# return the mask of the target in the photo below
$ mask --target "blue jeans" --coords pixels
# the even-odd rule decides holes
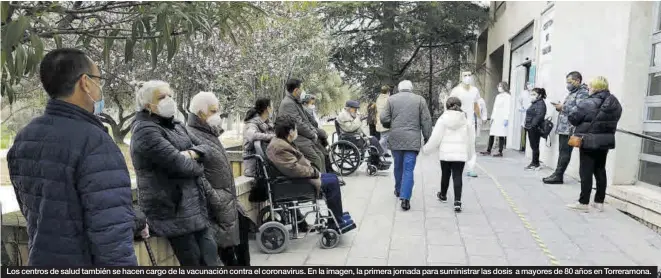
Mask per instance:
[[[400,193],[400,199],[410,200],[414,184],[414,171],[416,163],[416,160],[418,153],[417,151],[398,151],[392,150],[394,161],[395,190]]]

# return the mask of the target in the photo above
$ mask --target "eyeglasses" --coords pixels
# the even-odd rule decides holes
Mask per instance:
[[[103,77],[90,74],[84,74],[92,78],[97,78],[99,80],[98,85],[102,88],[104,87],[106,79]]]
[[[83,73],[78,76],[77,77],[74,82],[76,82],[84,75],[86,75],[91,78],[97,78],[99,81],[97,83],[98,86],[102,88],[103,88],[105,84],[106,78],[104,78],[104,77],[91,74],[85,73]]]

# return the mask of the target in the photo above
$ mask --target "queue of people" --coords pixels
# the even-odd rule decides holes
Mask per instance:
[[[135,238],[149,238],[151,234],[167,238],[181,266],[250,266],[248,239],[251,221],[237,199],[236,186],[226,151],[219,137],[222,132],[219,101],[212,92],[199,92],[191,100],[186,124],[176,120],[177,106],[168,82],[154,80],[142,83],[135,93],[136,114],[132,129],[130,152],[138,188],[138,208],[132,205],[131,180],[124,157],[97,116],[104,110],[103,84],[105,79],[96,64],[82,51],[74,49],[56,49],[45,55],[40,66],[40,81],[50,98],[43,115],[32,120],[17,136],[7,155],[10,176],[21,210],[27,221],[30,246],[29,263],[34,266],[82,266],[89,265],[122,266],[138,265],[132,244]],[[337,120],[342,131],[356,133],[382,157],[391,152],[394,159],[395,196],[400,199],[402,210],[410,210],[414,182],[413,174],[419,153],[430,154],[437,150],[442,174],[438,199],[446,203],[451,178],[453,183],[455,211],[460,212],[464,168],[474,178],[476,129],[487,114],[478,92],[470,83],[472,74],[464,71],[462,81],[445,103],[445,112],[433,125],[425,98],[413,93],[412,81],[404,80],[397,85],[398,94],[388,96],[389,87],[384,86],[378,99],[369,105],[372,129],[380,137],[361,134],[362,119],[357,113],[360,103],[349,100]],[[255,154],[254,141],[269,142],[266,154],[275,167],[286,177],[307,179],[325,199],[338,225],[329,227],[346,232],[357,227],[349,214],[343,210],[339,180],[329,167],[327,134],[320,127],[314,108],[316,97],[302,91],[302,80],[292,79],[286,82],[287,95],[281,102],[275,122],[271,122],[274,110],[270,99],[260,98],[244,118],[244,154]],[[556,131],[560,137],[558,165],[553,175],[544,179],[543,183],[561,183],[573,149],[578,148],[580,152],[581,193],[577,203],[568,206],[573,210],[588,211],[594,175],[597,186],[593,207],[602,211],[607,186],[605,165],[608,152],[615,147],[615,131],[622,112],[620,102],[610,93],[607,79],[599,76],[585,85],[579,72],[571,72],[567,77],[568,95],[563,104],[553,104],[559,113]],[[524,124],[533,154],[528,170],[539,169],[539,145],[546,113],[546,90],[532,87]],[[496,136],[500,142],[497,157],[502,157],[507,135],[510,97],[507,83],[501,82],[492,113],[489,144],[485,155],[490,154]],[[260,172],[254,161],[246,160],[244,175],[254,177]],[[303,222],[296,228],[307,232],[307,223]]]
[[[75,49],[56,49],[46,54],[40,65],[40,80],[50,98],[43,115],[32,120],[17,136],[7,156],[10,177],[22,212],[28,222],[29,264],[33,266],[125,266],[138,265],[133,245],[135,238],[148,239],[151,234],[167,238],[181,266],[249,266],[250,259],[248,234],[252,223],[237,198],[235,182],[227,153],[219,138],[222,132],[219,100],[212,92],[201,92],[192,97],[186,124],[176,119],[177,107],[171,86],[167,82],[154,80],[141,83],[135,93],[136,114],[131,129],[130,154],[135,172],[138,191],[138,206],[134,208],[130,177],[124,156],[98,117],[104,109],[103,85],[105,80],[98,66],[82,51]],[[280,115],[274,126],[270,120],[273,110],[270,99],[258,99],[245,118],[244,145],[246,154],[254,153],[253,141],[270,142],[267,154],[275,167],[290,177],[308,177],[327,201],[329,209],[334,212],[338,226],[331,227],[345,232],[356,227],[349,213],[343,211],[338,179],[332,174],[325,174],[324,153],[318,140],[326,138],[314,117],[309,117],[299,98],[303,94],[300,80],[290,80],[287,84],[289,95],[281,104]],[[256,165],[246,161],[245,174],[252,177],[257,173]],[[307,137],[297,135],[299,130]]]

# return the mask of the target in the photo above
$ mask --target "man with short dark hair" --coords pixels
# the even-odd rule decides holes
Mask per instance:
[[[302,81],[297,79],[289,79],[286,84],[287,94],[281,102],[278,111],[278,117],[285,115],[292,117],[295,121],[300,133],[294,144],[317,169],[322,172],[326,172],[325,157],[324,152],[317,147],[317,141],[319,138],[318,130],[313,124],[309,118],[307,113],[301,103],[301,98],[304,94],[302,88]]]
[[[28,262],[32,266],[132,266],[137,265],[133,244],[135,215],[132,206],[131,181],[123,155],[97,116],[103,110],[104,102],[102,93],[103,79],[97,66],[82,51],[74,49],[57,49],[47,54],[40,64],[40,76],[43,87],[50,97],[43,115],[34,119],[19,132],[7,156],[10,177],[22,212],[27,222],[29,246]]]
[[[574,128],[569,121],[568,117],[570,113],[577,109],[579,103],[583,100],[588,98],[589,94],[587,85],[582,83],[582,75],[576,71],[571,71],[566,77],[567,89],[569,93],[562,104],[551,102],[559,113],[557,122],[556,131],[558,135],[558,146],[559,152],[557,165],[553,174],[548,177],[542,179],[545,184],[563,184],[565,170],[570,162],[573,149],[568,143],[570,136],[574,133]]]

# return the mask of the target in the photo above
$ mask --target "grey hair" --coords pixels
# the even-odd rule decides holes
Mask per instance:
[[[143,83],[139,85],[139,87],[136,92],[136,111],[141,111],[145,109],[145,105],[151,103],[154,93],[162,89],[168,90],[172,94],[172,90],[170,86],[167,82],[159,80],[151,80]]]
[[[214,105],[219,105],[219,100],[213,92],[200,92],[193,97],[190,102],[189,108],[189,112],[195,114],[199,114],[197,113],[202,112],[206,115],[209,111],[209,106]]]

